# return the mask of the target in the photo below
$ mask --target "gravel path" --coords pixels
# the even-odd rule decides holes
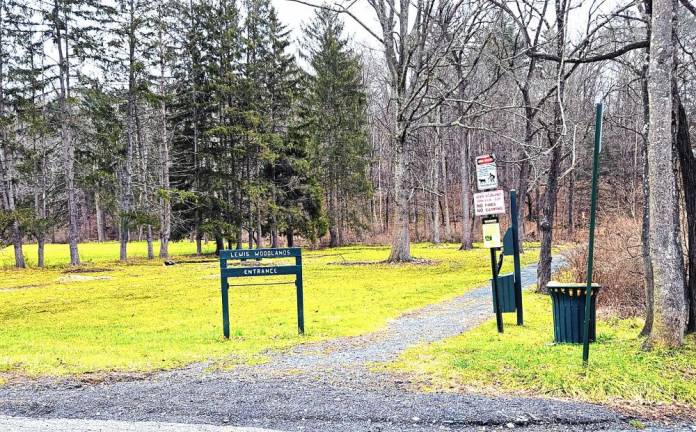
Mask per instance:
[[[76,381],[43,381],[0,387],[0,415],[37,418],[80,419],[107,421],[64,426],[59,423],[48,429],[22,429],[0,416],[0,430],[14,432],[33,430],[84,431],[182,431],[196,430],[221,432],[227,429],[204,429],[202,425],[241,426],[293,431],[363,431],[378,432],[453,430],[479,430],[483,427],[522,428],[526,430],[571,430],[622,429],[627,427],[624,418],[610,409],[596,405],[547,399],[502,397],[451,393],[423,393],[413,389],[407,377],[372,372],[368,369],[369,363],[393,360],[407,347],[453,336],[476,326],[492,316],[490,287],[481,287],[454,299],[423,308],[391,321],[383,330],[367,335],[299,346],[273,358],[265,365],[240,367],[231,372],[205,372],[205,365],[194,365],[189,368],[156,374],[144,379],[128,378],[96,384],[87,384]],[[536,267],[530,266],[523,270],[523,285],[535,282]],[[190,424],[193,428],[167,429],[173,423]],[[20,425],[31,425],[20,418]]]

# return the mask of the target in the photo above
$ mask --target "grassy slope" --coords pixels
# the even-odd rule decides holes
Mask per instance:
[[[429,385],[436,389],[464,387],[527,392],[552,396],[569,397],[595,401],[613,401],[683,403],[696,407],[696,338],[690,337],[685,348],[673,351],[642,352],[637,336],[642,324],[637,320],[620,320],[600,321],[598,327],[598,343],[592,344],[590,352],[590,366],[586,374],[582,364],[582,345],[552,345],[553,333],[550,299],[545,295],[526,293],[525,298],[525,327],[514,326],[514,314],[506,314],[504,335],[497,334],[493,320],[470,332],[441,342],[414,348],[406,352],[398,362],[390,367],[414,373],[428,379]]]
[[[116,263],[117,245],[87,245],[80,248],[85,261],[93,261],[92,268],[106,271],[91,273],[64,273],[64,268],[17,270],[0,270],[0,374],[52,375],[115,370],[142,371],[170,368],[208,359],[224,359],[228,362],[260,360],[266,349],[280,349],[306,341],[357,334],[377,329],[389,319],[410,309],[460,294],[470,288],[486,284],[489,273],[487,248],[460,253],[455,244],[436,247],[425,244],[413,245],[414,256],[435,261],[430,265],[415,264],[407,265],[341,265],[345,263],[385,260],[388,255],[387,247],[354,247],[306,252],[304,261],[306,337],[296,335],[295,299],[293,285],[237,288],[231,294],[232,339],[225,342],[221,336],[219,280],[218,265],[215,261],[164,266],[161,262],[140,260],[126,265]],[[60,255],[49,249],[48,264],[65,263],[67,246],[61,244]],[[191,252],[193,245],[184,243],[173,247],[180,252]],[[530,249],[523,260],[530,263],[536,259],[536,251]],[[140,244],[130,248],[144,253],[144,247]],[[263,277],[243,281],[260,283]]]

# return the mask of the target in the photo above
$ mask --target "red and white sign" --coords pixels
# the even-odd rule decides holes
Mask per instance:
[[[488,154],[484,155],[476,156],[477,187],[479,191],[484,191],[493,189],[497,189],[498,185],[496,161],[494,154]]]
[[[502,214],[506,212],[503,190],[496,190],[494,191],[490,191],[475,193],[474,196],[474,210],[476,216],[481,216],[498,214]]]

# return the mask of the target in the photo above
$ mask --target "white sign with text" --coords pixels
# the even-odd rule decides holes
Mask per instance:
[[[503,190],[497,190],[493,191],[489,191],[476,193],[474,195],[474,207],[475,215],[480,216],[502,214],[506,212],[505,205],[504,194]]]

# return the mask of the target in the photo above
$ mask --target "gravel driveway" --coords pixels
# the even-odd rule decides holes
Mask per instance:
[[[133,431],[236,431],[231,425],[289,431],[395,431],[474,430],[485,428],[523,428],[527,430],[620,430],[628,427],[625,418],[608,408],[596,405],[548,399],[486,396],[471,394],[443,393],[423,393],[413,389],[407,377],[373,372],[367,367],[373,362],[382,362],[394,359],[405,349],[416,344],[435,341],[459,334],[491,318],[490,287],[481,287],[451,300],[428,306],[393,320],[381,331],[361,336],[298,346],[263,365],[240,367],[231,372],[205,372],[205,365],[195,365],[184,369],[156,374],[146,378],[127,378],[94,384],[85,384],[76,380],[64,381],[46,380],[0,387],[0,415],[43,419],[34,420],[0,417],[0,431],[16,432],[35,430],[128,432]],[[63,426],[60,421],[49,426],[30,429],[46,419],[92,419]],[[523,272],[523,285],[535,283],[536,267],[528,265]],[[202,425],[228,426],[222,429]]]

